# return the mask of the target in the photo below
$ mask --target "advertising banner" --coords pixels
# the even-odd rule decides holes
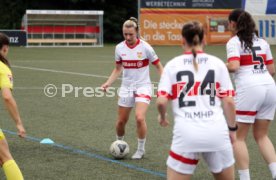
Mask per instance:
[[[5,34],[9,37],[10,45],[17,46],[26,46],[27,39],[26,32],[21,30],[0,30],[0,32],[4,33]]]
[[[253,15],[259,15],[272,14],[276,14],[276,1],[274,0],[243,0],[243,7],[245,10]]]
[[[260,37],[263,38],[268,41],[268,43],[272,44],[276,44],[276,15],[253,15],[253,18],[256,24],[258,32]]]
[[[215,9],[231,9],[240,8],[241,6],[241,0],[141,0],[141,8],[181,8],[179,9],[187,8],[191,8],[210,9],[208,8]]]
[[[141,36],[152,45],[177,45],[181,44],[181,30],[183,26],[186,22],[193,21],[197,21],[201,22],[204,26],[206,34],[206,40],[208,44],[224,44],[231,37],[231,33],[228,29],[228,16],[232,9],[237,8],[241,8],[241,0],[223,0],[225,1],[217,0],[173,0],[169,1],[161,0],[140,0],[140,16]]]

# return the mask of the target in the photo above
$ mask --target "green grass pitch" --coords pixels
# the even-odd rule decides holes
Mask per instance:
[[[63,179],[70,180],[100,180],[104,179],[137,180],[150,180],[165,179],[166,167],[165,163],[167,158],[172,136],[172,117],[170,112],[171,125],[167,128],[161,128],[157,121],[157,113],[155,105],[155,99],[153,99],[147,114],[148,133],[146,147],[146,157],[140,161],[131,161],[130,156],[136,149],[136,140],[135,121],[133,112],[127,125],[125,140],[130,144],[130,154],[126,159],[116,163],[110,162],[111,156],[108,151],[110,145],[115,139],[115,123],[117,112],[117,97],[84,97],[80,89],[78,98],[72,93],[62,97],[61,90],[62,84],[71,84],[75,87],[99,87],[107,78],[114,67],[114,51],[115,45],[107,45],[103,48],[22,48],[11,47],[9,57],[13,68],[15,88],[14,92],[28,135],[37,139],[27,139],[23,140],[10,133],[5,133],[9,143],[11,151],[22,171],[26,180],[59,180]],[[248,146],[250,153],[250,165],[252,179],[270,180],[271,176],[265,163],[259,154],[257,146],[250,133],[248,140]],[[166,47],[154,47],[163,64],[172,58],[182,53],[181,47],[164,46]],[[14,125],[1,103],[0,108],[1,119],[0,126],[3,130],[16,131]],[[203,161],[201,160],[193,178],[199,180],[213,179]],[[226,60],[225,46],[208,46],[205,51]],[[56,96],[52,98],[45,96],[43,89],[48,84],[54,84],[59,88]],[[39,144],[38,140],[48,137],[63,147],[56,147]],[[270,130],[270,136],[276,146],[276,126],[274,122]],[[155,83],[159,79],[155,69],[151,66],[152,79]],[[276,56],[276,46],[270,46],[275,58]],[[120,79],[113,85],[117,88],[120,84]],[[0,171],[0,179],[4,179],[3,171]]]

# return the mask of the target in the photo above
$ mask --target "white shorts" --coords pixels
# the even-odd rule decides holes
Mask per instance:
[[[150,104],[152,93],[152,86],[150,85],[143,85],[145,86],[133,87],[128,87],[122,86],[119,91],[119,96],[118,105],[124,107],[134,107],[135,103],[140,102]]]
[[[274,120],[275,109],[276,107],[276,88],[275,84],[271,85],[267,85],[255,86],[248,88],[239,90],[237,88],[235,100],[236,106],[236,121],[238,122],[249,123],[254,123],[256,118],[257,119]]]
[[[213,173],[219,173],[223,171],[223,170],[232,166],[235,162],[232,148],[227,148],[227,149],[219,151],[213,152],[203,152],[199,153],[195,152],[189,152],[177,153],[170,151],[170,154],[167,160],[167,166],[177,172],[183,174],[193,174],[195,170],[199,160],[200,155],[202,155],[203,159],[204,159],[208,166],[210,171]]]

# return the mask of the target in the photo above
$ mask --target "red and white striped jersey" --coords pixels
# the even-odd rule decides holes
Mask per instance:
[[[156,54],[152,47],[146,42],[140,39],[138,39],[136,44],[132,47],[131,47],[124,41],[120,43],[116,46],[115,55],[115,60],[117,64],[122,64],[123,68],[124,68],[123,72],[122,85],[126,85],[127,86],[135,84],[137,85],[150,84],[151,82],[149,72],[149,63],[156,64],[159,62],[158,56]]]
[[[190,53],[176,57],[166,64],[158,88],[158,96],[163,96],[171,99],[174,116],[173,144],[172,147],[177,148],[183,148],[187,152],[204,152],[221,150],[231,146],[229,139],[228,127],[221,106],[221,98],[227,96],[234,96],[234,91],[226,65],[218,58],[202,52],[197,52],[197,56],[196,60],[198,64],[198,70],[196,73],[193,63],[193,55]]]
[[[236,88],[243,88],[257,85],[268,84],[273,84],[274,82],[273,78],[272,78],[267,69],[266,65],[274,63],[269,44],[264,40],[255,36],[253,40],[253,45],[252,50],[248,51],[248,50],[245,51],[241,44],[240,40],[239,40],[238,36],[234,36],[228,41],[227,46],[227,54],[228,62],[233,61],[240,61],[240,67],[234,74],[234,79]]]

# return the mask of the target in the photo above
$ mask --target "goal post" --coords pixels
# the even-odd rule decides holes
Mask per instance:
[[[50,46],[59,47],[103,47],[103,11],[74,11],[52,10],[27,10],[22,21],[22,27],[27,33],[27,47],[52,47]]]

